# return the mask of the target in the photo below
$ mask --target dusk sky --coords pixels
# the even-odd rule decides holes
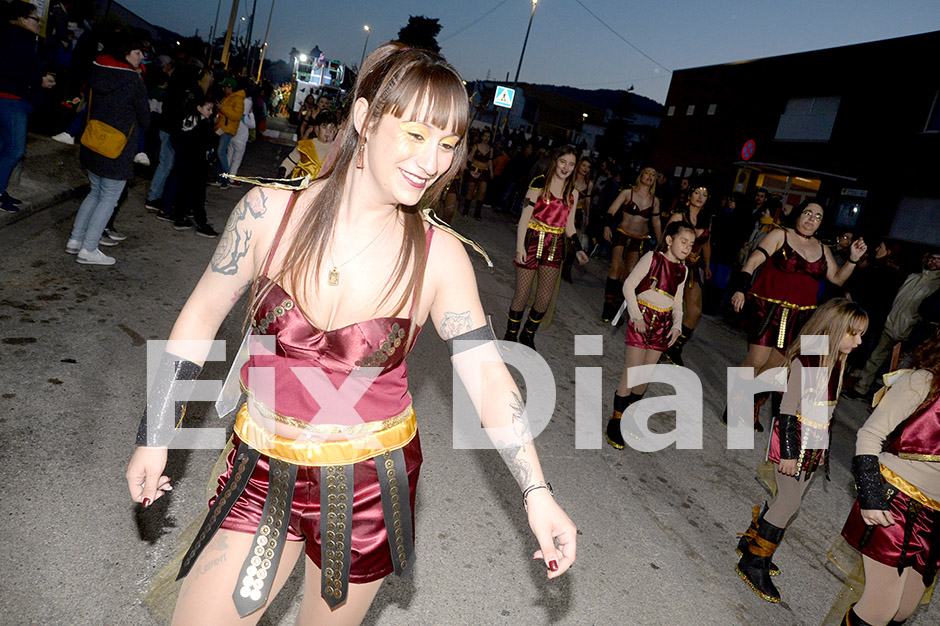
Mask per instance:
[[[749,0],[636,0],[539,0],[520,75],[521,82],[544,83],[594,89],[625,89],[634,84],[636,92],[663,103],[668,90],[671,70],[764,57],[940,30],[940,0],[788,0],[772,2]],[[443,53],[468,80],[486,78],[503,79],[514,76],[532,6],[530,0],[347,0],[328,2],[309,0],[276,0],[269,42],[268,59],[286,59],[292,46],[308,52],[316,45],[330,58],[358,65],[366,38],[363,24],[370,25],[369,50],[395,37],[411,14],[439,18],[443,28],[438,38]],[[120,0],[143,18],[184,35],[208,35],[216,14],[217,0]],[[258,0],[254,37],[262,40],[272,0]],[[218,31],[225,31],[233,0],[221,0]],[[254,0],[240,0],[239,15],[249,16]]]

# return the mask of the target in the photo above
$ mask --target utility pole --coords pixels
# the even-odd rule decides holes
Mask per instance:
[[[276,0],[272,0],[271,8],[269,14],[269,18],[265,33],[264,41],[262,45],[257,76],[257,81],[260,82],[261,75],[263,67],[263,62],[265,55],[267,46],[267,42],[275,4]]]
[[[248,28],[248,32],[246,42],[246,46],[245,73],[251,74],[252,64],[251,66],[252,52],[251,54],[252,47],[252,40],[253,26],[256,14],[257,0],[254,0],[253,3],[251,15]]]
[[[214,54],[214,43],[217,36],[217,29],[219,16],[221,5],[222,0],[218,0],[217,6],[217,10],[214,23],[210,33],[210,48],[208,60],[208,67],[211,68]]]
[[[225,38],[221,60],[223,63],[225,68],[228,69],[230,57],[230,49],[233,32],[238,13],[239,0],[233,0],[232,10],[230,15],[230,19]]]

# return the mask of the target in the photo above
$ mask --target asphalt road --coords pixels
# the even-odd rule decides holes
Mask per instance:
[[[452,382],[446,348],[428,328],[408,360],[425,459],[417,502],[417,563],[409,579],[388,578],[364,623],[377,626],[434,624],[577,625],[640,624],[819,625],[842,584],[824,555],[838,534],[852,501],[849,467],[856,429],[867,415],[863,404],[844,400],[836,412],[832,482],[816,479],[774,559],[784,571],[776,580],[785,602],[774,606],[759,599],[734,573],[736,534],[747,528],[751,506],[769,497],[754,472],[767,438],[758,436],[756,450],[726,450],[724,428],[717,419],[724,397],[725,368],[741,361],[745,347],[742,333],[706,316],[686,350],[688,366],[701,377],[704,393],[704,449],[645,452],[575,448],[575,368],[602,368],[604,422],[623,361],[623,335],[598,322],[605,268],[594,258],[586,270],[576,269],[574,285],[563,284],[554,323],[538,333],[536,342],[553,373],[558,399],[552,421],[537,440],[542,463],[560,501],[580,528],[577,563],[564,578],[546,583],[542,566],[529,558],[537,546],[527,529],[518,488],[493,451],[453,449]],[[146,511],[131,502],[123,479],[143,401],[146,341],[165,338],[179,309],[211,256],[214,243],[156,220],[142,208],[146,181],[133,187],[117,224],[130,238],[108,252],[118,259],[113,268],[78,265],[63,249],[79,200],[72,199],[0,228],[0,393],[0,533],[8,560],[0,584],[0,622],[7,624],[159,624],[140,599],[150,577],[168,562],[182,529],[203,510],[205,483],[217,451],[174,452],[169,467],[175,490]],[[485,246],[497,265],[491,271],[474,255],[483,303],[501,334],[514,282],[511,260],[515,224],[489,210],[484,221],[459,221],[456,227]],[[301,590],[299,569],[261,624],[292,624]],[[252,144],[242,170],[249,174],[272,173],[284,146]],[[209,189],[209,220],[220,230],[242,190]],[[603,335],[603,356],[574,356],[574,335]],[[218,424],[210,407],[193,404],[192,423]],[[238,342],[241,314],[226,321],[219,338]],[[910,620],[911,626],[937,623],[936,609]],[[222,379],[227,366],[209,365],[203,378]],[[654,417],[654,430],[669,430],[671,417]],[[652,385],[650,394],[671,394],[669,386]],[[602,414],[588,416],[600,430]]]

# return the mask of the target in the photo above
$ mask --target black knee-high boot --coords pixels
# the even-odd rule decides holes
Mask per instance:
[[[855,603],[849,607],[849,608],[841,623],[841,626],[872,626],[870,623],[860,618],[854,610]],[[905,622],[899,622],[892,620],[887,626],[900,626]]]
[[[757,528],[763,520],[768,508],[766,501],[761,511],[758,506],[754,506],[753,511],[753,519],[747,531],[743,533],[736,549],[738,556],[742,556],[747,547],[748,543],[756,534]],[[769,575],[776,576],[780,574],[780,569],[771,561],[769,564]]]
[[[785,529],[777,527],[761,518],[754,536],[748,538],[746,548],[736,568],[738,574],[761,598],[774,603],[780,603],[780,595],[773,582],[770,575],[771,558],[783,537]]]
[[[624,299],[622,291],[622,284],[619,280],[608,277],[606,281],[605,288],[604,306],[601,318],[601,322],[610,322],[616,314]]]
[[[634,394],[632,393],[627,396],[621,396],[615,392],[614,397],[614,410],[612,416],[608,422],[606,430],[606,438],[608,443],[616,449],[623,449],[625,445],[621,430],[621,421],[623,412],[632,404],[642,398],[642,394]]]
[[[521,325],[524,312],[511,309],[509,309],[507,327],[503,340],[514,342],[518,341],[518,336]]]
[[[676,365],[683,366],[682,351],[684,345],[691,337],[694,331],[694,328],[690,328],[682,324],[681,330],[681,334],[674,344],[666,350],[665,354],[668,359]]]
[[[534,340],[534,336],[546,312],[539,312],[532,308],[529,313],[519,338],[519,342],[535,350]]]

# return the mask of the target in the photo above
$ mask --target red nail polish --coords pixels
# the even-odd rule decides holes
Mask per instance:
[[[550,560],[548,564],[548,567],[550,571],[556,571],[559,569],[558,564],[556,560]]]
[[[142,502],[142,506],[146,509],[147,508],[151,505],[152,501],[150,498],[144,498]]]

